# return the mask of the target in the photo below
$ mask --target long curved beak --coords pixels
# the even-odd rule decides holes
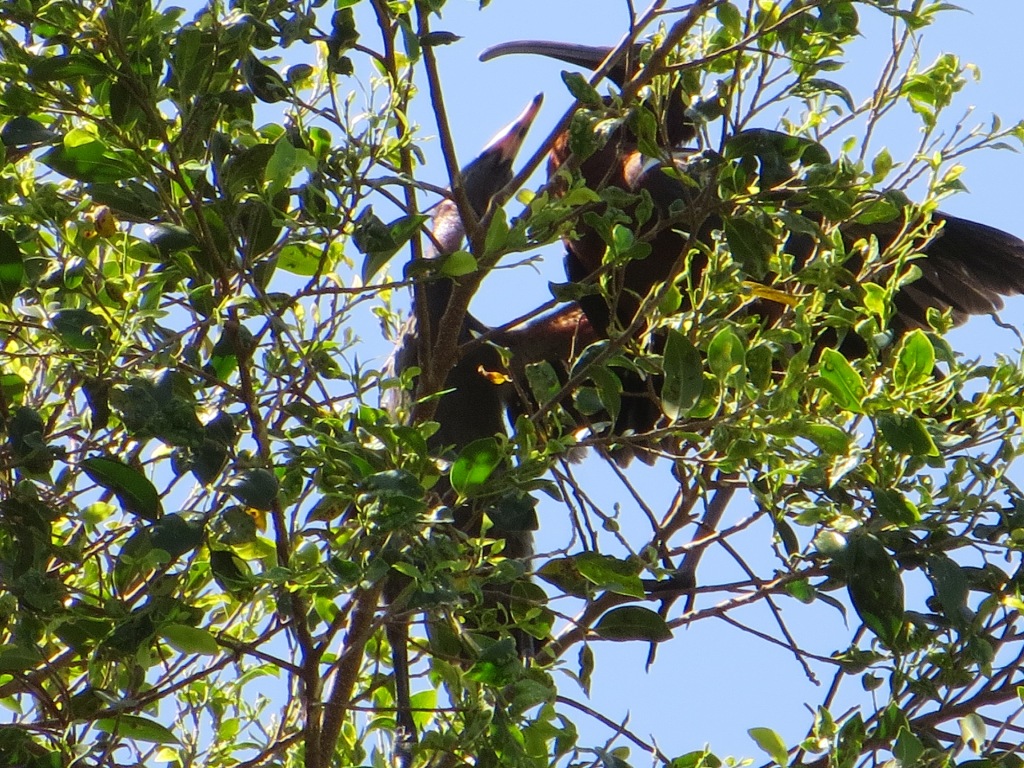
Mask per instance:
[[[612,51],[612,47],[602,46],[591,46],[553,41],[531,40],[522,40],[503,43],[488,48],[479,55],[480,61],[488,61],[500,56],[516,54],[541,55],[595,71]],[[608,79],[621,87],[627,79],[625,65],[620,63],[609,72]]]
[[[514,160],[533,122],[538,114],[543,101],[543,93],[538,93],[520,115],[507,126],[499,131],[485,146],[481,152],[481,156],[491,153],[496,153],[500,161],[511,164]]]

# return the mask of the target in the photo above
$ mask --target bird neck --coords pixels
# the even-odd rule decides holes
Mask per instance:
[[[431,260],[438,261],[460,249],[465,235],[465,229],[456,205],[453,201],[446,199],[439,203],[433,218],[431,232],[434,241],[427,258]],[[435,277],[427,282],[424,288],[428,315],[432,324],[431,334],[436,336],[438,330],[437,326],[446,312],[454,286],[452,279],[445,277]]]

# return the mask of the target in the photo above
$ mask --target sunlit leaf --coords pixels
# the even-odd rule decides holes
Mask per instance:
[[[819,367],[819,382],[833,397],[839,407],[856,413],[863,413],[863,402],[866,395],[866,389],[860,375],[840,352],[832,349],[826,349],[822,351]]]
[[[451,468],[450,477],[453,489],[462,496],[469,497],[482,488],[501,463],[503,457],[495,438],[481,438],[467,445],[461,452]]]
[[[179,624],[171,624],[162,627],[159,634],[169,645],[182,653],[204,655],[215,655],[220,652],[220,647],[211,633],[205,629]]]
[[[788,765],[788,751],[781,737],[773,730],[761,727],[748,729],[748,733],[755,742],[757,746],[769,755],[776,764],[784,767]]]
[[[164,726],[150,719],[133,715],[121,715],[116,718],[105,718],[97,720],[93,723],[99,730],[133,740],[159,744],[179,744],[180,742],[173,732]]]

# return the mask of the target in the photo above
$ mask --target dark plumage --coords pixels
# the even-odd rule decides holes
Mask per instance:
[[[692,246],[698,241],[710,242],[711,231],[723,228],[721,201],[664,173],[664,166],[672,152],[695,135],[681,92],[677,87],[662,107],[661,157],[652,161],[641,153],[639,143],[625,124],[613,133],[599,150],[579,163],[579,172],[590,189],[617,187],[629,192],[649,194],[654,206],[652,218],[634,233],[651,246],[647,257],[629,262],[612,283],[620,288],[613,296],[589,296],[580,302],[598,335],[610,335],[613,318],[621,329],[631,326],[642,301],[654,285],[671,277],[681,266],[681,259],[690,251],[690,280],[698,279],[707,262]],[[1024,293],[1024,240],[994,228],[939,212],[931,220],[942,225],[933,238],[917,246],[924,257],[913,262],[921,271],[921,278],[903,288],[895,297],[896,312],[890,330],[896,336],[914,328],[927,326],[928,309],[950,310],[954,323],[963,323],[969,315],[996,312],[1003,306],[1002,296]],[[511,53],[537,53],[596,70],[612,49],[541,41],[518,41],[493,47],[480,56],[484,60]],[[574,282],[584,281],[602,269],[606,243],[599,233],[579,220],[575,237],[565,240],[567,275]],[[843,223],[839,229],[848,250],[860,239],[877,238],[882,251],[892,244],[902,230],[903,220],[899,218],[887,223]],[[815,242],[807,235],[793,234],[785,246],[798,272],[815,252]],[[758,161],[758,141],[788,138],[776,132],[755,129],[741,132],[730,140],[746,144]],[[554,140],[549,169],[552,175],[572,158],[565,135]],[[861,338],[846,338],[838,346],[847,355],[863,354],[866,348]],[[623,63],[612,67],[607,77],[622,86],[633,71]],[[761,300],[750,307],[770,317],[778,314],[782,308]],[[769,171],[785,173],[788,169],[761,165],[762,189],[769,188]],[[632,418],[632,424],[653,427],[658,416],[648,409],[648,417]],[[825,329],[818,347],[837,344],[834,333]],[[800,211],[812,222],[822,222],[824,217],[812,208]],[[855,275],[861,265],[856,254],[845,265]],[[781,199],[785,206],[796,208],[798,202]],[[557,193],[562,182],[554,178],[553,189]],[[631,49],[629,58],[635,62],[637,49]],[[623,381],[626,390],[637,384]]]
[[[461,355],[447,374],[443,389],[449,391],[440,397],[434,417],[441,427],[430,439],[430,448],[438,453],[448,449],[457,452],[474,440],[504,432],[504,400],[500,388],[491,383],[481,370],[498,370],[501,360],[492,346],[477,345],[467,354]],[[512,164],[541,105],[542,98],[539,94],[517,119],[497,134],[473,161],[460,171],[462,188],[476,215],[482,217],[496,195],[512,180]],[[416,365],[425,370],[435,349],[439,326],[447,309],[453,288],[452,279],[436,278],[425,284],[426,312],[431,332],[429,337],[419,332],[416,307],[385,369],[396,374]],[[459,250],[466,233],[456,202],[446,198],[436,206],[430,229],[434,244],[430,258],[436,259]],[[489,329],[467,313],[457,337],[460,347]],[[393,410],[396,404],[392,400],[384,404]]]
[[[504,432],[504,398],[501,388],[491,383],[481,370],[493,370],[501,364],[494,347],[480,344],[458,357],[447,374],[434,417],[440,426],[427,445],[437,455],[453,455],[475,440]],[[520,116],[488,143],[479,156],[460,171],[460,180],[465,196],[477,216],[482,216],[512,177],[512,163],[540,107],[542,97],[538,95]],[[416,319],[420,314],[415,309],[384,371],[396,375],[414,365],[424,369],[431,365],[439,327],[447,310],[453,289],[453,282],[447,278],[435,278],[423,287],[430,334],[421,333]],[[408,647],[408,624],[404,621],[390,621],[386,628],[392,651],[395,679],[397,715],[402,752],[416,739],[416,728],[411,716]],[[431,225],[432,238],[435,244],[431,259],[446,256],[460,247],[467,231],[458,207],[451,199],[445,199],[436,206]],[[468,505],[462,505],[454,510],[454,525],[471,535],[479,535],[479,512]],[[532,538],[528,530],[508,534],[506,553],[511,558],[524,558],[530,555]],[[487,329],[467,313],[458,333],[459,348]],[[384,596],[390,605],[397,601],[405,586],[405,580],[394,576],[385,583]],[[396,410],[393,390],[384,406]]]

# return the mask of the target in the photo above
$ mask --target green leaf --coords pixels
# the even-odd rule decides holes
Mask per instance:
[[[422,214],[403,216],[387,225],[375,215],[369,206],[358,215],[352,238],[355,245],[365,256],[362,271],[363,282],[369,282],[414,235],[430,217]]]
[[[555,397],[561,389],[562,385],[554,366],[547,360],[527,365],[525,369],[526,378],[530,392],[537,403],[545,404]]]
[[[760,727],[748,729],[748,733],[755,742],[759,748],[769,755],[779,766],[787,767],[789,758],[785,744],[779,734],[771,729]]]
[[[745,347],[742,341],[731,328],[726,327],[722,329],[714,336],[709,345],[707,354],[709,366],[717,379],[722,382],[734,381],[737,385],[745,381]]]
[[[576,557],[565,557],[551,559],[537,570],[537,576],[552,585],[566,594],[581,598],[587,598],[593,591],[590,582],[581,575],[576,567]]]
[[[247,563],[232,552],[227,550],[211,550],[209,554],[211,572],[218,585],[227,593],[238,599],[244,598],[251,594],[255,585],[251,569]]]
[[[827,424],[807,424],[802,427],[803,433],[825,453],[829,455],[840,456],[847,454],[853,441],[852,435],[841,429]]]
[[[91,479],[114,494],[125,511],[155,523],[162,514],[162,508],[158,492],[153,484],[138,470],[112,457],[97,456],[83,461],[80,466]]]
[[[585,695],[589,697],[591,688],[592,677],[595,666],[595,659],[593,649],[589,644],[583,644],[580,650],[578,658],[579,667],[578,678]]]
[[[248,471],[240,478],[235,479],[228,487],[228,491],[244,505],[262,511],[270,511],[278,495],[279,482],[275,474],[269,470],[262,468],[257,468]]]
[[[445,256],[441,263],[440,273],[445,276],[454,278],[474,273],[478,268],[478,263],[475,257],[467,251],[459,250]]]
[[[965,629],[973,614],[967,604],[970,586],[966,575],[962,567],[947,555],[938,553],[928,557],[926,564],[926,571],[943,614],[956,627]]]
[[[913,415],[904,415],[888,413],[875,415],[875,423],[882,437],[891,448],[900,453],[913,456],[939,456],[939,451],[924,424],[919,418]]]
[[[594,367],[589,370],[590,375],[596,386],[596,390],[601,404],[614,422],[621,410],[621,404],[623,387],[619,376],[609,368],[601,367]]]
[[[878,539],[869,534],[863,533],[850,538],[844,557],[851,601],[862,622],[890,647],[894,647],[904,624],[904,590],[899,569],[891,556]]]
[[[307,277],[313,276],[319,272],[323,263],[323,254],[322,249],[310,243],[290,243],[286,243],[278,249],[278,268],[282,270],[298,276]]]
[[[904,336],[897,353],[894,369],[894,381],[896,385],[905,389],[910,389],[931,379],[935,366],[935,350],[926,333],[919,328]]]
[[[196,549],[202,544],[204,536],[204,528],[200,522],[187,520],[179,514],[173,513],[163,516],[149,527],[150,543],[153,548],[166,551],[173,560]]]
[[[44,661],[41,653],[37,650],[9,644],[0,645],[0,672],[23,673],[32,669]]]
[[[74,54],[40,57],[33,61],[28,70],[28,80],[35,82],[42,82],[65,81],[85,76],[103,77],[108,76],[109,72],[104,64],[92,56]]]
[[[453,488],[461,497],[470,497],[484,486],[495,470],[501,465],[503,456],[496,438],[482,438],[472,442],[463,449],[451,467],[450,480]]]
[[[856,111],[856,106],[850,91],[842,85],[831,80],[820,78],[809,78],[793,88],[793,93],[804,98],[810,98],[821,93],[838,96],[848,108],[852,112]]]
[[[30,473],[45,474],[52,468],[54,460],[54,450],[47,444],[45,423],[38,412],[27,406],[20,406],[14,412],[6,425],[8,436],[8,442],[20,468]]]
[[[110,183],[134,178],[140,175],[135,165],[136,155],[124,150],[112,150],[103,142],[91,134],[76,128],[66,136],[62,144],[51,149],[39,158],[41,162],[66,177],[85,182],[98,183]]]
[[[639,574],[640,566],[633,561],[622,560],[595,552],[584,552],[574,558],[577,571],[586,579],[600,588],[618,594],[643,599],[645,592]]]
[[[836,764],[840,766],[853,766],[862,754],[866,733],[866,729],[862,718],[859,712],[855,712],[842,726],[838,735],[836,753]]]
[[[904,727],[900,731],[892,754],[899,760],[901,765],[910,766],[917,764],[918,760],[924,751],[924,745],[916,735],[908,728]]]
[[[501,208],[495,209],[485,237],[485,253],[490,254],[495,254],[506,246],[510,232],[505,211]]]
[[[672,634],[664,618],[652,610],[639,606],[623,606],[611,610],[604,614],[594,628],[595,633],[603,639],[617,642],[638,641],[657,643],[671,639]]]
[[[0,132],[0,142],[6,147],[27,147],[53,143],[60,139],[60,134],[50,131],[41,123],[26,116],[17,116],[8,121]]]
[[[247,86],[256,98],[266,103],[273,103],[288,99],[290,93],[282,77],[273,69],[262,62],[254,55],[249,53],[242,63],[242,74]]]
[[[213,635],[208,630],[181,624],[170,624],[163,627],[159,634],[170,646],[181,653],[203,655],[217,655],[221,649]]]
[[[771,231],[762,225],[744,218],[736,218],[724,219],[723,227],[730,250],[733,256],[742,267],[745,273],[757,280],[763,279],[767,272],[767,259],[774,251],[776,243]]]
[[[673,328],[667,332],[664,353],[664,382],[661,392],[662,407],[665,413],[670,419],[675,420],[683,416],[698,402],[703,391],[703,363],[699,352],[683,334]]]
[[[96,350],[111,337],[105,321],[99,316],[87,310],[81,309],[62,309],[53,314],[51,320],[54,331],[60,336],[61,340],[71,348],[77,350]]]
[[[571,95],[583,105],[594,108],[599,108],[603,106],[603,100],[598,92],[591,86],[589,82],[582,74],[575,72],[564,71],[560,74]]]
[[[94,721],[95,727],[104,732],[114,734],[120,737],[157,744],[180,744],[178,738],[168,729],[162,725],[150,719],[132,715],[121,715],[116,718],[105,718]]]
[[[921,517],[920,513],[916,506],[900,492],[894,489],[873,488],[872,492],[876,508],[888,521],[901,526],[910,526],[920,521]]]
[[[293,177],[302,170],[312,172],[316,170],[316,162],[310,153],[303,149],[298,149],[289,141],[288,136],[284,136],[275,143],[273,152],[264,170],[264,177],[269,195],[274,195],[288,187]]]
[[[10,307],[24,282],[25,272],[23,257],[17,241],[6,231],[0,229],[0,302]]]
[[[867,392],[860,374],[853,368],[848,360],[839,352],[833,349],[825,349],[822,353],[819,365],[819,376],[818,380],[822,387],[830,393],[838,406],[843,409],[858,413],[863,413],[863,402]]]

